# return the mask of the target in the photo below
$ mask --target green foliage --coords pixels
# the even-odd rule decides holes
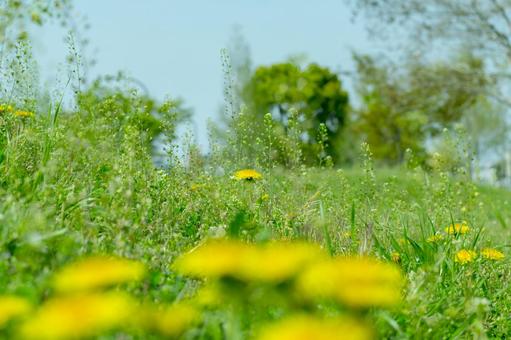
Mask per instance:
[[[435,172],[429,174],[418,170],[402,172],[374,170],[370,151],[364,147],[363,167],[344,171],[309,169],[294,171],[274,167],[257,182],[240,182],[230,178],[231,174],[212,173],[206,168],[175,167],[160,171],[152,165],[150,152],[144,144],[144,131],[128,121],[121,124],[105,111],[90,117],[86,112],[89,104],[98,109],[108,107],[98,103],[83,101],[78,112],[61,115],[56,126],[45,115],[38,112],[35,118],[22,119],[5,113],[1,115],[4,161],[0,164],[1,178],[0,194],[5,198],[0,205],[1,224],[0,245],[2,260],[0,268],[0,291],[34,298],[47,292],[53,272],[65,263],[86,254],[114,254],[144,261],[150,268],[148,279],[130,289],[133,294],[148,300],[169,303],[193,294],[198,286],[198,282],[177,276],[169,267],[176,257],[206,239],[228,235],[242,239],[257,240],[302,238],[315,241],[334,254],[353,254],[361,251],[387,260],[393,251],[400,254],[401,266],[407,275],[408,288],[404,292],[405,300],[398,310],[369,313],[382,337],[404,336],[445,337],[455,334],[465,337],[481,334],[497,337],[505,335],[509,324],[502,316],[509,310],[511,298],[502,286],[511,276],[506,262],[493,264],[482,260],[464,267],[453,262],[454,253],[461,248],[479,249],[488,245],[503,249],[509,231],[501,226],[511,223],[505,212],[511,199],[508,191],[475,187],[461,171],[455,177]],[[237,311],[236,315],[245,321],[229,319],[230,309],[204,310],[203,322],[190,331],[202,338],[218,337],[224,327],[240,327],[235,333],[246,335],[264,321],[278,318],[278,310],[265,308],[254,313]],[[469,234],[450,239],[443,230],[452,221],[467,220],[472,229]],[[426,241],[434,233],[444,234],[444,240],[437,245]],[[258,303],[279,303],[269,298]]]
[[[157,101],[146,94],[141,94],[136,90],[129,90],[134,85],[122,73],[114,77],[99,78],[86,89],[78,94],[77,103],[79,112],[83,115],[85,120],[91,121],[102,118],[107,119],[110,125],[119,127],[126,126],[131,126],[137,129],[142,139],[142,143],[150,147],[157,137],[165,133],[165,142],[172,143],[176,136],[176,129],[177,125],[191,118],[191,111],[183,107],[182,101],[169,101],[160,105]]]
[[[335,149],[335,142],[342,137],[342,129],[346,121],[348,98],[347,93],[342,89],[341,82],[337,75],[326,68],[313,63],[303,69],[294,63],[284,63],[258,67],[245,87],[243,96],[248,106],[249,111],[256,121],[261,121],[264,115],[270,112],[277,122],[279,129],[276,133],[282,135],[288,135],[294,124],[302,131],[300,147],[305,161],[308,165],[316,163],[318,153],[325,152],[333,157],[334,161],[338,159],[340,150]],[[318,143],[317,136],[321,127],[323,135],[330,140],[330,144]],[[279,150],[279,163],[286,164],[286,155],[285,150]],[[296,110],[295,117],[292,116],[292,109]]]
[[[470,56],[462,58],[455,64],[450,63],[426,64],[414,63],[401,65],[397,68],[376,61],[372,57],[355,55],[358,73],[357,91],[362,100],[362,106],[358,111],[353,124],[354,131],[362,136],[370,145],[376,158],[390,164],[398,164],[404,161],[406,150],[411,150],[418,159],[426,160],[426,141],[436,137],[444,128],[451,128],[462,119],[468,119],[478,103],[485,100],[492,85],[486,75],[484,65],[479,59]]]
[[[471,181],[470,152],[460,134],[443,133],[447,150],[427,171],[416,165],[424,149],[422,142],[429,135],[438,137],[442,124],[474,124],[480,117],[466,123],[466,113],[493,107],[463,88],[450,87],[455,77],[458,84],[477,78],[465,78],[466,72],[482,71],[476,60],[460,74],[441,66],[414,70],[421,78],[402,77],[374,64],[362,82],[363,108],[352,124],[369,135],[374,133],[378,137],[362,144],[360,167],[333,170],[328,156],[341,137],[340,128],[346,121],[346,99],[337,78],[315,64],[303,70],[291,64],[262,68],[260,90],[268,96],[257,97],[262,111],[233,113],[228,148],[213,147],[209,157],[202,157],[193,144],[187,148],[187,161],[179,160],[171,151],[167,168],[156,168],[150,144],[158,134],[174,144],[176,127],[188,114],[179,101],[160,104],[147,95],[131,90],[133,84],[124,77],[96,81],[89,85],[79,82],[75,107],[63,110],[61,96],[56,101],[40,96],[37,87],[29,73],[31,60],[28,45],[20,44],[3,74],[13,75],[6,84],[17,86],[12,92],[2,87],[0,116],[0,295],[21,295],[38,306],[55,293],[52,284],[56,271],[71,261],[89,255],[115,255],[143,262],[149,270],[146,277],[123,288],[141,302],[171,304],[195,299],[207,282],[179,275],[173,266],[178,257],[208,240],[227,237],[241,241],[264,244],[273,240],[304,240],[318,244],[332,256],[350,256],[366,254],[399,266],[406,278],[400,307],[387,310],[356,310],[357,314],[374,326],[376,335],[382,338],[504,338],[509,336],[511,307],[509,251],[511,193],[506,190],[480,186]],[[276,285],[241,285],[235,280],[221,281],[228,298],[215,307],[200,306],[200,319],[182,338],[217,339],[254,337],[261,326],[298,310],[332,316],[345,312],[331,300],[303,303],[287,282]],[[100,335],[104,338],[159,338],[153,331],[126,329]],[[233,170],[253,166],[262,172],[262,179],[245,181],[232,178]],[[408,169],[387,169],[375,167],[374,157],[395,160],[407,159]],[[17,327],[26,320],[20,319],[0,325],[0,338],[15,338]],[[486,247],[496,248],[506,255],[499,262],[486,259],[480,251]],[[463,264],[456,257],[460,250],[474,251],[477,257]],[[398,134],[397,151],[378,148]],[[446,231],[453,223],[470,226],[468,233]],[[488,133],[477,134],[474,128],[466,130],[486,144]],[[432,79],[433,89],[420,89],[421,79]],[[273,257],[267,261],[270,272],[282,258]],[[448,84],[449,96],[443,98],[439,89],[442,83]],[[468,83],[473,90],[486,83]],[[377,135],[377,131],[389,131],[390,137]],[[303,158],[318,167],[305,167]]]

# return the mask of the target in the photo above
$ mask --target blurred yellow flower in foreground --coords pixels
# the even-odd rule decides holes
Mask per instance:
[[[458,223],[452,224],[445,228],[445,230],[448,234],[452,235],[457,234],[465,234],[469,232],[470,230],[469,226],[464,222],[462,223]]]
[[[176,262],[174,266],[176,270],[183,274],[199,277],[219,278],[224,277],[231,277],[241,280],[251,281],[280,282],[292,278],[306,265],[327,255],[318,246],[310,243],[292,242],[273,242],[262,245],[255,245],[233,240],[218,240],[208,242],[198,247],[192,251],[180,257]]]
[[[129,325],[130,317],[137,311],[135,301],[125,294],[117,293],[100,293],[96,294],[90,294],[50,299],[38,309],[33,317],[21,325],[20,334],[21,338],[26,339],[61,339],[91,337],[109,330],[118,328]]]
[[[253,251],[249,245],[240,241],[218,240],[220,241],[211,241],[197,247],[190,252],[183,255],[175,262],[174,266],[176,270],[183,274],[199,277],[210,277],[235,276],[238,272],[242,261],[241,258],[249,257],[249,253]]]
[[[365,340],[372,339],[373,335],[370,329],[365,325],[359,321],[349,318],[341,318],[323,319],[316,317],[304,315],[293,316],[266,327],[262,331],[258,339],[261,340],[354,340]]]
[[[463,250],[458,251],[455,256],[455,262],[462,264],[465,264],[473,261],[477,256],[476,252],[475,251],[462,249]]]
[[[30,111],[20,110],[18,110],[14,112],[14,114],[15,116],[25,118],[29,118],[34,116],[34,113]]]
[[[209,307],[217,307],[221,306],[224,300],[223,294],[221,290],[217,285],[212,284],[208,284],[198,289],[192,300],[192,302],[200,306],[208,308]]]
[[[11,105],[1,104],[0,105],[0,113],[8,112],[12,112],[14,110],[12,106]]]
[[[428,237],[426,241],[429,243],[433,243],[441,241],[444,238],[443,235],[439,234],[434,234],[436,235],[433,235],[429,237]]]
[[[141,279],[145,272],[145,268],[141,263],[125,259],[98,256],[84,259],[69,265],[56,274],[54,278],[53,285],[55,289],[62,292],[83,291],[96,289],[122,283],[137,281]]]
[[[256,252],[247,258],[245,263],[241,267],[240,275],[249,280],[279,282],[284,281],[297,275],[306,266],[316,262],[326,257],[326,255],[319,246],[311,243],[297,242],[271,242],[258,248]]]
[[[404,283],[404,279],[398,267],[393,264],[381,262],[373,258],[361,257],[355,258],[341,257],[310,266],[298,277],[297,288],[302,295],[310,299],[333,299],[343,304],[351,307],[362,308],[377,306],[393,306],[401,301],[401,289]]]
[[[180,303],[169,306],[162,306],[158,307],[152,306],[144,308],[140,311],[138,318],[142,323],[142,328],[155,330],[159,333],[168,337],[177,337],[190,327],[195,322],[198,320],[200,315],[197,309],[187,304]]]
[[[244,170],[240,170],[234,173],[234,178],[238,180],[255,180],[260,179],[262,178],[262,174],[261,174],[255,170],[251,169],[242,169]]]
[[[489,260],[494,260],[496,261],[504,259],[505,257],[504,253],[498,250],[491,248],[485,248],[480,251],[482,257]]]
[[[30,303],[26,300],[20,297],[12,296],[0,296],[0,328],[2,328],[6,323],[12,319],[23,315],[29,312],[31,308]]]

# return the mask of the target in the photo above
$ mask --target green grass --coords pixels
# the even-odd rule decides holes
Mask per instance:
[[[205,239],[224,234],[256,242],[272,239],[305,239],[318,243],[333,255],[366,253],[390,262],[393,251],[400,254],[400,265],[406,277],[403,303],[395,309],[371,311],[368,316],[380,337],[401,338],[454,338],[505,337],[511,331],[511,298],[507,283],[511,279],[508,258],[498,262],[479,260],[463,266],[453,262],[456,250],[492,247],[509,254],[511,193],[505,190],[480,186],[469,181],[464,173],[426,172],[419,169],[371,169],[370,161],[363,166],[343,170],[311,168],[288,170],[279,168],[261,169],[263,180],[253,182],[242,182],[231,179],[232,172],[243,166],[217,153],[203,166],[176,163],[167,169],[158,169],[153,164],[145,133],[136,122],[119,115],[81,111],[62,113],[55,120],[38,112],[35,118],[22,119],[3,113],[0,118],[0,292],[28,297],[34,304],[43,301],[52,291],[50,283],[53,272],[85,254],[112,254],[141,261],[149,267],[149,274],[143,282],[129,286],[128,290],[143,300],[171,303],[193,293],[198,283],[174,273],[171,265],[176,258]],[[220,309],[206,312],[202,323],[184,337],[220,338],[226,335],[218,329],[233,327]],[[444,228],[452,222],[466,221],[471,228],[469,234],[450,238],[438,244],[425,241],[436,232],[444,233]],[[276,317],[270,312],[245,316],[249,319],[237,331],[245,337],[261,322]],[[15,323],[0,333],[0,337],[14,336]],[[134,337],[150,336],[135,333]]]

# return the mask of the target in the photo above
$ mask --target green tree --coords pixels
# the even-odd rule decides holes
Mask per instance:
[[[395,51],[404,52],[405,55],[412,55],[417,58],[438,57],[450,52],[462,49],[477,56],[491,66],[491,71],[487,74],[502,86],[495,87],[487,95],[507,106],[511,106],[509,98],[509,82],[511,78],[509,63],[511,56],[511,0],[426,0],[344,0],[351,4],[356,14],[362,16],[372,36],[383,38],[385,45]]]
[[[390,164],[396,164],[403,161],[407,149],[411,149],[420,158],[424,159],[426,155],[426,141],[437,136],[445,128],[449,128],[471,112],[476,104],[487,98],[493,84],[486,74],[484,65],[481,60],[470,55],[464,55],[448,63],[421,63],[414,60],[398,66],[388,63],[375,61],[373,57],[355,55],[357,70],[356,88],[362,104],[355,117],[353,127],[370,145],[375,157]]]
[[[474,159],[474,164],[477,168],[486,167],[490,164],[494,163],[496,159],[504,159],[509,145],[509,124],[506,118],[507,111],[505,105],[491,101],[486,99],[482,99],[472,106],[464,116],[460,122],[468,137],[471,148],[471,153]]]
[[[269,112],[280,123],[278,127],[282,129],[284,134],[289,133],[289,123],[291,112],[295,109],[298,115],[291,120],[297,120],[299,127],[296,127],[303,132],[300,138],[303,156],[308,163],[314,163],[322,149],[336,160],[339,158],[340,150],[335,148],[336,143],[341,137],[341,132],[346,120],[348,104],[348,95],[342,87],[341,81],[337,75],[328,69],[313,63],[303,68],[292,62],[257,67],[244,88],[242,95],[250,111],[258,121],[262,121],[265,114]],[[328,138],[328,145],[323,142],[324,138]]]

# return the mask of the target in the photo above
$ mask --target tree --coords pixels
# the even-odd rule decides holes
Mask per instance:
[[[370,145],[375,157],[390,164],[403,162],[406,149],[410,149],[424,161],[426,154],[426,141],[437,136],[442,129],[450,127],[472,112],[476,105],[487,98],[487,94],[493,85],[486,75],[484,65],[481,60],[470,55],[464,55],[448,63],[438,63],[426,64],[412,60],[398,66],[391,63],[377,62],[372,57],[355,55],[357,70],[356,88],[362,103],[361,108],[357,110],[353,127]]]
[[[182,99],[170,100],[160,103],[146,92],[141,94],[135,87],[145,87],[136,80],[125,76],[122,72],[114,76],[106,76],[97,78],[91,85],[77,95],[78,113],[82,115],[85,121],[100,118],[106,118],[111,126],[119,126],[119,131],[123,131],[120,127],[131,126],[140,133],[142,143],[151,149],[159,137],[164,135],[164,140],[159,141],[168,144],[174,142],[176,138],[176,130],[179,124],[186,122],[191,118],[192,111],[185,107]]]
[[[322,128],[329,142],[325,150],[337,161],[340,151],[335,149],[336,142],[341,136],[341,132],[346,120],[348,101],[348,94],[343,90],[341,81],[337,75],[328,69],[313,63],[303,68],[292,62],[288,62],[266,66],[261,66],[257,68],[244,88],[242,95],[245,102],[257,121],[261,121],[266,113],[270,112],[287,134],[290,115],[293,109],[297,110],[297,119],[300,130],[304,132],[301,136],[301,146],[304,158],[310,163],[317,159],[319,149],[318,134]]]
[[[454,41],[493,53],[497,52],[504,53],[511,58],[511,17],[510,13],[511,5],[510,0],[430,0],[426,1],[420,0],[346,0],[355,7],[356,13],[365,14],[373,31],[386,32],[390,29],[398,27],[399,31],[392,31],[392,35],[401,32],[417,43],[414,47],[425,43],[427,48],[436,40],[446,40]]]
[[[454,81],[467,89],[466,94],[474,99],[469,103],[466,98],[461,101],[471,104],[458,111],[464,113],[459,122],[464,127],[473,146],[472,152],[476,160],[494,158],[506,144],[508,139],[507,127],[505,115],[509,114],[511,103],[509,99],[509,81],[511,77],[509,62],[511,58],[511,1],[507,0],[374,0],[345,0],[353,6],[356,15],[364,16],[367,26],[374,37],[385,38],[385,44],[393,47],[393,51],[400,51],[407,58],[421,59],[425,63],[432,63],[431,60],[443,58],[447,60],[446,65],[452,69],[449,52],[462,50],[477,63],[484,61],[485,67],[476,67],[477,72],[465,72],[464,83],[460,77],[443,77],[446,82],[446,86],[450,88]],[[420,76],[422,86],[427,87],[427,77]],[[453,101],[451,107],[456,107],[460,102]],[[484,85],[478,82],[484,78]],[[481,77],[483,71],[485,76]]]
[[[510,80],[509,63],[511,59],[511,1],[507,0],[403,0],[345,0],[353,6],[356,14],[364,16],[371,33],[375,36],[386,36],[386,44],[390,45],[396,42],[404,42],[400,49],[408,54],[424,58],[426,55],[439,57],[446,51],[462,49],[485,61],[491,66],[492,72],[487,75],[499,83],[505,83]],[[505,86],[493,87],[493,92],[488,95],[511,107],[511,102],[508,95],[501,94],[507,90]]]
[[[509,128],[509,124],[506,118],[506,110],[504,106],[486,99],[482,99],[472,106],[461,120],[460,123],[467,134],[471,148],[471,152],[478,167],[484,163],[489,164],[494,163],[496,159],[504,159],[508,147],[508,142],[509,138],[508,134]]]

